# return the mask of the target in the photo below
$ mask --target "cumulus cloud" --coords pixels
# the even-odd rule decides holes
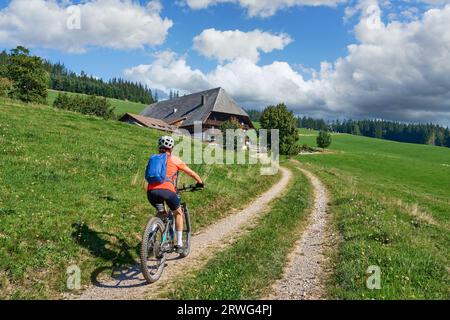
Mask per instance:
[[[275,103],[283,101],[292,105],[297,105],[311,102],[307,94],[300,96],[296,96],[296,93],[301,92],[305,93],[311,90],[311,83],[304,80],[302,76],[292,69],[288,63],[275,61],[271,64],[263,66],[259,66],[251,61],[246,59],[239,58],[228,64],[219,67],[207,75],[208,80],[212,87],[222,86],[231,94],[244,103],[256,104],[263,105],[269,103]],[[247,85],[243,86],[244,82]]]
[[[168,51],[164,51],[155,55],[156,59],[151,65],[141,65],[125,70],[124,75],[129,79],[146,84],[153,89],[157,89],[163,91],[167,91],[170,89],[180,89],[178,90],[193,92],[202,90],[209,87],[209,83],[205,75],[200,70],[194,69],[187,65],[185,57],[178,57],[174,52]]]
[[[128,71],[129,78],[140,74],[140,79],[147,79],[147,83],[162,90],[175,88],[193,91],[219,86],[223,87],[237,100],[244,105],[263,107],[268,104],[284,101],[298,113],[333,118],[340,116],[359,118],[373,117],[405,121],[431,121],[450,125],[450,32],[450,5],[428,10],[418,20],[403,22],[395,21],[385,24],[380,17],[382,13],[376,1],[366,1],[367,7],[362,11],[359,23],[355,26],[355,34],[358,42],[348,46],[348,54],[332,63],[323,62],[320,69],[312,73],[312,78],[307,80],[288,63],[276,61],[267,65],[258,65],[253,59],[239,58],[221,64],[209,73],[194,70],[188,66],[184,57],[171,56],[167,63],[161,64],[158,60],[150,65],[141,67],[145,72]],[[178,76],[177,68],[182,70],[184,76]]]
[[[229,31],[221,31],[214,29],[206,29],[199,35],[194,38],[194,48],[203,55],[210,58],[215,58],[221,62],[233,60],[237,58],[245,58],[255,62],[259,61],[260,52],[268,53],[274,50],[281,50],[293,41],[288,34],[274,34],[257,30],[249,32],[243,32],[239,30]]]
[[[324,70],[318,75],[319,87],[328,87],[324,94],[326,106],[349,107],[353,114],[361,116],[378,116],[390,119],[421,121],[427,119],[437,121],[445,114],[447,124],[450,118],[450,65],[445,61],[450,61],[450,4],[441,9],[432,9],[426,12],[421,19],[405,23],[393,22],[386,25],[381,22],[380,16],[381,12],[375,0],[366,2],[372,9],[364,10],[360,21],[354,30],[360,43],[348,46],[349,56],[336,61],[332,69]]]
[[[221,3],[237,3],[248,11],[249,16],[254,17],[254,16],[267,17],[274,15],[278,10],[296,6],[335,6],[341,3],[347,2],[347,0],[185,0],[188,6],[193,9],[202,9]]]
[[[236,59],[229,63],[219,66],[211,72],[206,74],[197,69],[193,69],[187,65],[186,58],[178,56],[172,52],[162,52],[152,64],[139,66],[125,70],[124,74],[126,78],[144,83],[151,87],[167,93],[171,90],[194,92],[216,87],[222,87],[241,103],[257,107],[266,105],[270,103],[287,102],[292,108],[302,105],[314,108],[323,102],[318,93],[314,89],[315,80],[307,81],[286,62],[276,62],[263,66],[259,66],[253,61],[243,58]]]
[[[70,1],[42,0],[12,0],[7,7],[0,11],[0,43],[10,45],[22,44],[33,47],[58,49],[70,52],[83,52],[90,46],[96,46],[117,49],[132,49],[163,44],[167,34],[173,23],[170,19],[160,17],[161,4],[157,1],[150,1],[144,6],[130,0],[91,0],[76,4]]]

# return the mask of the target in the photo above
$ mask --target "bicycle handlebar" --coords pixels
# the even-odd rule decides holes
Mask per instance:
[[[191,192],[200,191],[204,189],[204,187],[199,187],[196,185],[191,185],[187,187],[185,185],[184,187],[177,190],[179,192]]]

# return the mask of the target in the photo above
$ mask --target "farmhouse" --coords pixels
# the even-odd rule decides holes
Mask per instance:
[[[192,135],[194,132],[194,125],[197,121],[202,123],[203,132],[209,129],[216,130],[225,122],[233,118],[237,119],[241,124],[244,130],[253,129],[254,126],[248,114],[221,88],[216,88],[209,90],[192,94],[170,100],[158,102],[147,107],[141,114],[141,116],[153,119],[161,120],[168,125],[173,127],[188,130]]]

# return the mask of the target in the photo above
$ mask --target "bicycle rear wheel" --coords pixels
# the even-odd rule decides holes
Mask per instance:
[[[191,248],[191,222],[190,217],[189,210],[185,204],[183,206],[184,217],[183,238],[184,249],[180,256],[182,258],[189,256]]]
[[[149,284],[153,283],[159,280],[165,267],[166,255],[162,250],[161,245],[165,228],[163,221],[159,218],[155,217],[150,220],[145,229],[143,234],[140,258],[141,260],[141,270],[144,277]]]

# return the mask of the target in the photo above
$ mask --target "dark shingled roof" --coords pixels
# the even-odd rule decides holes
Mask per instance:
[[[141,114],[143,116],[160,119],[170,124],[182,119],[184,120],[182,127],[193,125],[195,121],[199,121],[203,122],[207,120],[209,116],[212,112],[217,112],[249,117],[248,115],[221,87],[196,93],[182,97],[153,104],[147,107]],[[203,106],[202,102],[202,97],[205,96],[205,102]]]
[[[177,130],[177,128],[168,124],[160,119],[156,119],[143,116],[137,115],[130,113],[126,113],[119,121],[125,122],[136,123],[141,125],[142,126],[159,130],[173,132]]]

